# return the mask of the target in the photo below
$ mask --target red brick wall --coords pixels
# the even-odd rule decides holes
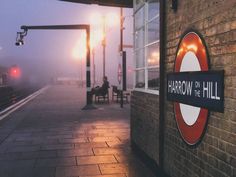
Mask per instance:
[[[150,94],[142,92],[138,92],[134,91],[133,93],[132,91],[131,106],[131,140],[143,151],[152,159],[156,161],[157,165],[159,162],[159,109],[159,97],[158,95]]]
[[[198,31],[204,38],[207,46],[210,58],[210,68],[213,70],[225,70],[225,113],[210,112],[210,114],[206,132],[201,143],[196,148],[191,148],[184,143],[180,136],[177,127],[173,111],[173,103],[166,101],[165,104],[166,109],[165,116],[164,163],[164,168],[167,173],[173,177],[182,176],[190,177],[191,176],[211,176],[215,177],[236,176],[236,0],[179,0],[177,13],[174,13],[170,6],[170,0],[168,0],[166,7],[166,24],[167,34],[166,38],[167,44],[165,66],[166,72],[172,72],[174,67],[174,63],[177,47],[181,34],[188,29],[192,28]]]

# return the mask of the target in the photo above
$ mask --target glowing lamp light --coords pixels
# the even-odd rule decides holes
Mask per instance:
[[[157,51],[155,51],[150,54],[150,58],[148,58],[148,64],[154,65],[155,63],[155,65],[159,65],[160,55],[161,54]]]
[[[96,47],[99,43],[101,40],[102,42],[103,36],[104,38],[103,33],[101,29],[96,29],[98,30],[94,30],[91,34],[90,45],[92,49]]]
[[[21,72],[19,67],[15,66],[11,68],[10,69],[10,76],[13,78],[19,78],[21,76]]]
[[[105,15],[103,15],[99,13],[92,13],[90,16],[90,24],[96,26],[103,26],[101,25],[105,23],[108,27],[117,26],[115,25],[119,24],[120,20],[119,16],[115,13],[109,13]]]
[[[86,56],[87,51],[86,46],[86,33],[82,33],[74,48],[72,50],[72,56],[75,60],[84,59]]]
[[[106,20],[106,24],[107,22],[108,27],[117,26],[115,25],[119,24],[120,20],[119,16],[115,13],[109,13],[108,15],[107,13]]]
[[[150,58],[149,60],[148,58],[148,63],[151,64],[152,64],[156,63],[156,59]]]
[[[99,13],[92,13],[90,16],[90,24],[95,25],[93,26],[98,26],[102,24],[103,23],[103,19],[101,14]]]
[[[159,52],[153,52],[152,55],[152,57],[157,58],[159,58],[159,54],[160,56]]]

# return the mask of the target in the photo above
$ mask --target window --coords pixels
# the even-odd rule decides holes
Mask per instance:
[[[160,49],[160,43],[159,39],[160,35],[160,6],[159,0],[136,0],[134,6],[135,10],[134,15],[134,39],[135,47],[134,51],[135,65],[135,89],[146,91],[150,91],[155,93],[159,93],[159,70],[160,52],[159,47]]]

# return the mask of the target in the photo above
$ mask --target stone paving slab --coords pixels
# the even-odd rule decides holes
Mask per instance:
[[[52,158],[38,159],[35,165],[37,167],[51,167],[66,166],[76,166],[76,158],[74,157],[66,157],[62,158]]]
[[[56,151],[58,152],[58,156],[61,157],[66,157],[81,156],[89,156],[94,155],[93,150],[92,152],[92,148],[80,148],[76,149],[62,150],[60,150]]]
[[[117,163],[117,161],[113,155],[107,155],[105,156],[89,156],[81,157],[77,157],[77,161],[78,165],[82,165],[95,164],[100,164],[113,163]]]
[[[72,176],[93,175],[100,175],[100,171],[98,165],[82,165],[80,166],[61,167],[57,167],[56,172],[56,177],[68,177]]]
[[[126,177],[126,175],[124,174],[116,174],[112,175],[103,175],[89,176],[79,176],[82,177]]]
[[[0,177],[156,177],[132,152],[130,145],[129,104],[122,109],[115,103],[97,105],[98,109],[89,111],[82,111],[81,109],[85,104],[85,91],[75,86],[51,86],[47,91],[15,112],[10,115],[7,119],[0,123],[0,133],[2,132],[0,139]]]
[[[108,144],[105,142],[90,142],[88,143],[75,143],[75,148],[78,149],[76,148],[80,149],[84,149],[89,148],[90,149],[98,147],[102,148],[103,147],[108,147]]]
[[[114,174],[121,173],[128,174],[128,166],[129,168],[128,164],[123,163],[121,164],[122,163],[111,164],[107,163],[109,164],[99,164],[99,168],[100,168],[102,174],[105,175],[110,174]]]

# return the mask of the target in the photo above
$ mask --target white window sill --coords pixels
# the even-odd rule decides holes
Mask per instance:
[[[133,91],[135,91],[147,93],[157,95],[159,95],[159,90],[154,90],[146,89],[138,88],[134,88]]]

